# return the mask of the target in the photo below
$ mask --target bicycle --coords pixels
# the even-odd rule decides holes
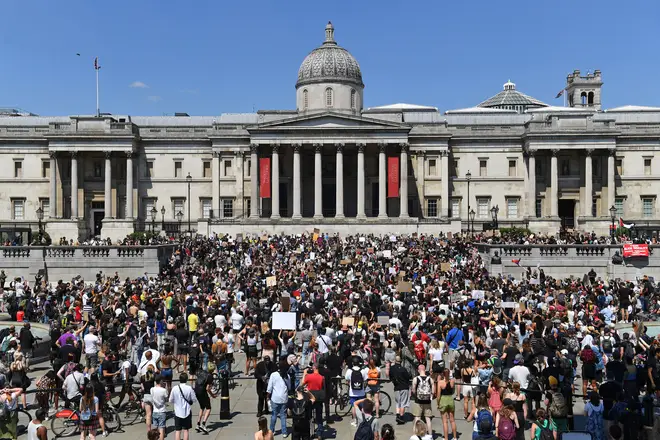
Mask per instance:
[[[342,418],[347,416],[352,412],[352,407],[350,404],[349,389],[348,384],[341,379],[337,385],[337,396],[335,406],[335,414]],[[391,407],[391,398],[389,394],[381,389],[379,392],[379,415],[383,415],[388,413]],[[367,390],[367,395],[371,397],[371,393]]]
[[[78,410],[63,409],[57,412],[56,412],[51,421],[51,430],[56,438],[59,437],[68,437],[79,431],[80,425],[80,415]],[[107,432],[114,432],[119,431],[122,425],[121,420],[117,411],[106,403],[103,405],[102,412]]]
[[[33,418],[26,409],[18,409],[17,412],[18,416],[17,427],[17,435],[19,436],[27,433],[28,426]]]
[[[222,379],[221,374],[217,373],[213,373],[213,382],[212,386],[211,391],[214,395],[219,395],[222,387]],[[236,386],[236,382],[234,378],[230,375],[228,375],[229,389],[234,389]]]
[[[117,409],[118,412],[122,414],[122,423],[125,425],[132,425],[139,420],[143,422],[146,418],[146,412],[142,405],[144,396],[142,390],[131,386],[132,395],[129,395],[129,399],[123,407]]]

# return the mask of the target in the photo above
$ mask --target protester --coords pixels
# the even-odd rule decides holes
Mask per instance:
[[[172,389],[169,398],[169,402],[173,404],[174,408],[175,422],[175,440],[180,440],[183,431],[183,440],[188,440],[189,436],[189,431],[192,427],[192,405],[197,401],[195,391],[187,384],[188,378],[187,373],[181,373],[179,380],[180,383]]]

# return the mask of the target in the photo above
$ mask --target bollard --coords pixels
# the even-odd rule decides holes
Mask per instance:
[[[231,418],[230,406],[229,385],[229,371],[221,371],[221,377],[220,410],[220,419],[227,420]]]

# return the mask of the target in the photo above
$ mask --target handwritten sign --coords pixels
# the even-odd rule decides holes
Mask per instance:
[[[382,326],[386,326],[389,325],[389,316],[378,316],[377,319],[377,323]]]
[[[484,299],[485,297],[485,291],[481,290],[473,290],[472,293],[472,298],[475,299]]]
[[[354,326],[355,320],[355,318],[351,317],[344,317],[342,320],[342,326],[346,326],[350,327]]]
[[[514,302],[502,302],[501,304],[501,308],[514,309],[519,307],[518,303]]]
[[[388,259],[392,257],[392,255],[391,250],[384,250],[383,252],[383,256],[384,258],[388,258]]]
[[[412,290],[412,284],[411,282],[399,281],[397,284],[397,291],[400,292],[411,292]]]
[[[277,282],[276,280],[276,276],[270,276],[266,278],[266,283],[267,287],[271,287],[276,286]]]

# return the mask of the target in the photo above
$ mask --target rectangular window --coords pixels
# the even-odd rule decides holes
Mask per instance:
[[[225,165],[223,166],[224,172],[223,176],[226,177],[230,177],[234,175],[232,165],[232,160],[224,160],[223,164]]]
[[[560,164],[560,175],[563,176],[568,176],[571,174],[570,165],[570,160],[568,159],[561,159]]]
[[[250,215],[251,207],[251,199],[249,198],[244,198],[244,202],[243,207],[244,205],[243,213],[244,217],[248,217]]]
[[[14,177],[17,178],[22,178],[23,176],[23,172],[22,161],[14,161]]]
[[[438,200],[434,198],[430,198],[428,199],[427,200],[427,205],[426,209],[427,213],[426,216],[429,217],[437,217],[438,215]]]
[[[25,200],[23,199],[12,199],[12,218],[15,220],[23,220],[24,218],[24,206]]]
[[[435,159],[429,159],[428,162],[428,175],[431,176],[437,176],[437,160]]]
[[[251,160],[247,160],[245,169],[246,169],[245,177],[249,178],[250,176],[251,178],[252,166]]]
[[[616,174],[620,176],[623,175],[623,159],[615,159],[615,162]]]
[[[233,199],[222,199],[223,218],[232,218],[233,216]]]
[[[203,177],[206,178],[210,178],[212,177],[211,162],[212,161],[203,161]]]
[[[478,218],[489,218],[490,216],[490,209],[489,205],[491,199],[483,197],[485,198],[477,198],[477,213],[476,213]]]
[[[615,198],[615,202],[614,205],[616,209],[616,215],[618,218],[622,218],[625,216],[624,213],[624,199],[622,198]]]
[[[174,164],[174,177],[177,178],[181,178],[183,173],[182,168],[182,162],[180,161],[175,161]]]
[[[151,216],[152,216],[151,212],[154,207],[155,207],[157,199],[153,198],[144,198],[142,204],[142,210],[143,208],[142,217],[143,219],[151,221]]]
[[[41,169],[42,178],[50,178],[50,161],[43,161],[42,164],[42,171]]]
[[[457,159],[453,159],[455,160],[452,160],[451,173],[451,177],[457,177],[459,174],[459,162]]]
[[[594,217],[596,217],[598,215],[599,199],[595,197],[594,197],[592,201],[592,211],[591,215]]]
[[[103,172],[104,168],[102,161],[96,161],[93,163],[93,167],[94,177],[96,178],[100,178],[103,176]]]
[[[452,218],[460,218],[461,213],[460,206],[460,199],[458,198],[455,198],[451,199],[451,211],[448,215]]]
[[[543,205],[542,200],[541,198],[537,198],[535,201],[535,214],[537,218],[538,218],[543,216],[542,211],[543,213]]]
[[[654,217],[654,213],[655,209],[654,205],[655,199],[652,197],[643,197],[642,200],[642,205],[643,211],[642,213],[644,218],[649,218]]]
[[[200,200],[201,207],[202,209],[201,216],[206,219],[211,218],[212,204],[212,199],[204,198]]]
[[[187,213],[184,208],[185,208],[185,198],[172,198],[172,212],[176,213],[181,212],[183,213],[185,218],[187,218]]]
[[[144,177],[149,178],[153,178],[154,176],[154,165],[153,161],[147,161],[145,165],[145,173]]]
[[[507,218],[512,219],[518,218],[518,205],[519,199],[515,197],[510,197],[506,199],[507,209]]]
[[[487,175],[487,160],[481,159],[479,162],[479,176],[482,177],[486,177]]]
[[[39,201],[40,206],[43,212],[44,219],[45,218],[49,218],[50,216],[50,203],[49,198],[40,198]]]
[[[651,175],[651,166],[652,162],[650,158],[645,158],[644,161],[644,174],[648,176],[649,175]]]
[[[517,175],[517,161],[515,160],[509,160],[508,163],[508,176],[511,177],[516,177]]]

